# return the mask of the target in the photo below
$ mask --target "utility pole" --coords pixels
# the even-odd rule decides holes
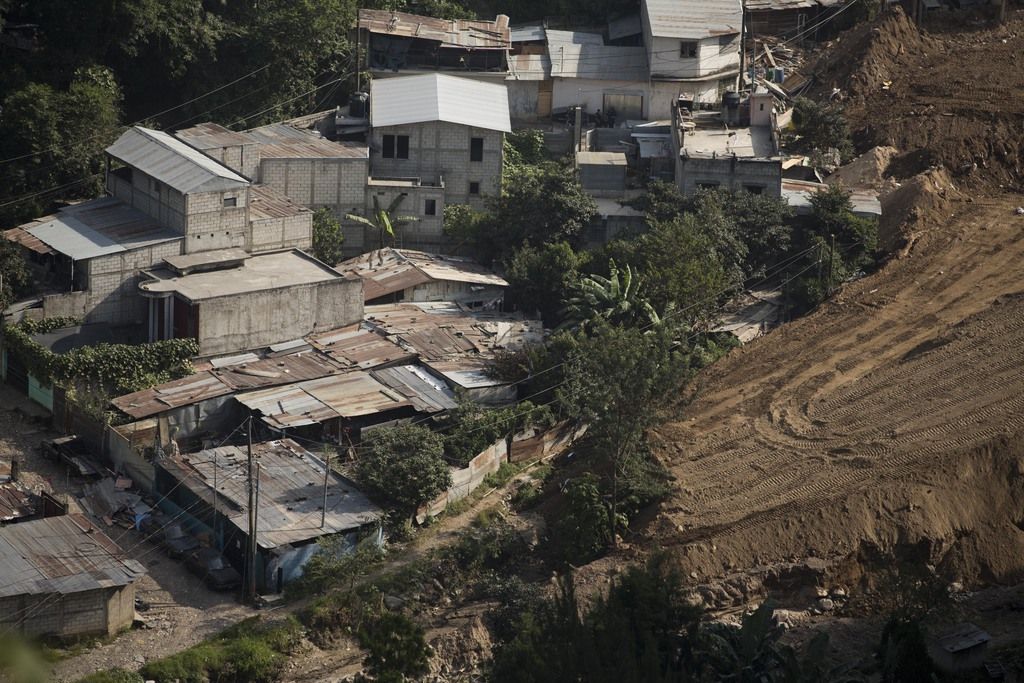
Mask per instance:
[[[831,248],[829,254],[828,281],[827,294],[831,296],[833,285],[833,261],[835,249],[835,235],[831,233]]]
[[[744,86],[744,74],[746,67],[746,26],[745,5],[744,0],[740,0],[741,16],[740,45],[740,58],[736,92],[738,93],[742,91]]]
[[[213,463],[214,467],[213,478],[213,540],[215,548],[219,551],[223,550],[219,541],[217,530],[218,508],[218,472],[217,451],[216,447],[213,452]]]
[[[256,515],[258,503],[254,481],[254,461],[252,449],[252,418],[250,414],[247,425],[247,449],[248,471],[248,535],[247,560],[246,564],[248,571],[246,592],[249,599],[255,599],[256,593],[256,569],[255,565],[256,553]]]
[[[325,526],[327,505],[328,505],[328,488],[330,468],[330,450],[326,446],[324,450],[325,462],[325,468],[323,492],[323,501],[320,527],[322,530]]]

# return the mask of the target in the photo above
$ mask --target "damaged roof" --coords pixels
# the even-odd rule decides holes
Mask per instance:
[[[302,130],[284,123],[273,123],[246,131],[248,135],[260,144],[259,153],[261,159],[310,159],[314,158],[329,159],[367,159],[369,152],[366,143],[326,140],[318,131]]]
[[[257,513],[257,541],[260,547],[268,549],[359,528],[380,519],[383,513],[350,481],[328,468],[324,461],[289,439],[253,444],[254,457],[260,465],[259,492],[260,502]],[[160,461],[160,466],[200,498],[212,506],[214,502],[243,534],[248,528],[247,453],[241,448],[228,446],[203,451],[197,454],[172,456]],[[328,479],[326,514],[321,528],[325,474]],[[218,487],[213,489],[215,479]]]
[[[364,281],[364,299],[368,301],[413,287],[435,281],[459,282],[497,287],[508,287],[507,281],[469,258],[431,254],[418,251],[390,248],[384,248],[341,262],[336,268],[339,272],[353,274]]]
[[[382,333],[361,322],[349,326],[309,337],[310,344],[344,366],[365,369],[398,362],[404,362],[415,358],[415,354],[401,347]]]
[[[249,181],[227,167],[182,141],[164,132],[135,126],[119,137],[106,151],[111,156],[182,193],[225,191],[244,188],[249,185]]]
[[[481,50],[506,50],[510,43],[509,17],[505,15],[498,15],[495,21],[467,20],[463,19],[449,20],[384,10],[360,9],[358,16],[358,27],[369,32],[390,36],[415,38],[439,42],[441,48],[463,48]]]
[[[127,558],[119,547],[83,514],[67,514],[0,527],[0,576],[4,577],[0,587],[0,597],[23,595],[69,594],[129,585],[147,572],[138,561]]]

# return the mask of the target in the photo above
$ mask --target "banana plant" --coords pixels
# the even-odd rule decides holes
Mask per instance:
[[[370,216],[366,217],[352,213],[346,214],[346,219],[359,223],[377,230],[379,235],[379,248],[383,249],[385,245],[385,234],[389,235],[394,243],[397,228],[419,220],[417,217],[411,216],[393,215],[407,196],[399,193],[386,208],[382,207],[377,195],[372,195],[373,209]]]
[[[660,317],[648,301],[639,294],[641,279],[628,264],[621,271],[612,259],[609,264],[610,274],[607,278],[596,274],[582,278],[576,287],[574,295],[569,299],[563,312],[564,320],[559,329],[585,328],[597,319],[603,319],[614,325],[623,326],[649,327],[660,323]]]

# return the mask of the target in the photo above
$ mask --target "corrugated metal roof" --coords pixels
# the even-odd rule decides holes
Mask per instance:
[[[608,34],[609,40],[616,40],[622,38],[640,34],[643,32],[642,16],[638,13],[625,16],[609,21],[608,26]]]
[[[283,194],[266,185],[253,185],[251,188],[249,204],[250,220],[256,220],[285,218],[305,213],[312,213],[309,209],[296,203]]]
[[[176,380],[148,389],[112,399],[111,404],[134,419],[140,419],[166,411],[232,393],[232,388],[208,370],[180,379]]]
[[[576,157],[577,165],[625,166],[627,165],[626,157],[624,153],[620,152],[577,152]]]
[[[418,251],[384,248],[344,261],[336,267],[338,271],[355,275],[364,281],[364,300],[368,301],[433,281],[443,281],[460,282],[498,287],[508,287],[507,281],[470,259],[462,257],[430,254]]]
[[[463,20],[449,20],[384,10],[360,9],[358,17],[358,28],[383,35],[415,38],[440,42],[443,48],[468,48],[480,50],[502,50],[507,48],[510,42],[510,32],[507,15],[499,15],[495,21]]]
[[[340,417],[351,418],[371,415],[411,406],[411,401],[373,378],[370,374],[359,370],[271,389],[247,393],[236,396],[236,400],[252,410],[259,412],[267,424],[280,429],[326,422]]]
[[[9,241],[14,242],[30,250],[40,254],[49,254],[54,251],[46,244],[21,227],[16,227],[4,231],[2,236]]]
[[[257,144],[257,141],[245,133],[231,130],[219,124],[211,122],[204,122],[192,127],[176,131],[174,135],[193,147],[202,150],[223,148]]]
[[[253,444],[254,457],[260,464],[259,495],[260,503],[257,514],[257,541],[260,547],[268,549],[358,528],[382,518],[383,512],[349,481],[332,470],[328,475],[327,503],[324,527],[320,526],[326,466],[324,461],[289,439]],[[231,446],[203,451],[197,454],[165,458],[159,465],[200,498],[212,506],[216,496],[218,507],[243,534],[248,531],[247,455],[243,449]]]
[[[147,572],[140,563],[126,557],[115,543],[83,515],[69,514],[0,527],[0,597],[23,595],[66,594],[128,585]]]
[[[321,378],[341,372],[339,365],[316,352],[310,352],[275,357],[232,365],[209,371],[233,390],[244,390],[260,387],[266,387]]]
[[[425,365],[458,387],[465,389],[474,389],[509,385],[509,382],[495,378],[489,375],[487,371],[490,363],[478,358],[460,358],[451,360],[439,361],[425,361]]]
[[[381,127],[440,121],[505,132],[511,132],[507,87],[503,84],[489,83],[437,73],[374,79],[371,85],[371,125]]]
[[[528,24],[524,25],[514,26],[510,27],[510,39],[512,43],[545,41],[545,29],[543,24]]]
[[[308,339],[314,346],[335,360],[351,367],[367,369],[383,365],[415,359],[415,354],[402,348],[383,334],[359,323],[313,336]]]
[[[30,492],[22,488],[19,484],[12,482],[0,484],[0,522],[8,522],[33,515],[35,511],[31,503]],[[1,576],[0,581],[5,580]]]
[[[509,74],[505,80],[539,81],[549,79],[551,75],[551,64],[549,56],[545,54],[523,54],[510,56],[508,61],[509,67]]]
[[[604,46],[602,36],[596,34],[566,31],[547,30],[548,50],[551,64],[550,68],[552,77],[570,78],[583,78],[597,80],[643,81],[648,79],[647,53],[644,47]]]
[[[182,239],[181,235],[160,225],[152,218],[115,198],[103,197],[62,208],[58,213],[25,224],[19,227],[30,235],[57,251],[75,260],[83,260],[144,247],[159,243]]]
[[[416,410],[423,413],[435,413],[456,408],[458,404],[453,393],[447,385],[435,378],[423,369],[415,365],[404,365],[373,370],[370,374],[377,380],[396,391],[410,401]]]
[[[810,199],[814,194],[828,188],[827,184],[801,180],[783,179],[781,185],[781,196],[792,207],[797,214],[808,215],[814,212]],[[871,190],[863,190],[855,189],[850,191],[854,214],[863,217],[879,217],[882,213],[881,203],[877,193]]]
[[[247,186],[250,182],[230,169],[178,139],[164,132],[135,126],[123,134],[105,151],[110,155],[184,194],[199,192],[226,191]]]
[[[643,0],[643,9],[650,23],[651,35],[655,37],[690,39],[696,40],[721,35],[739,34],[742,18],[741,3],[737,0],[688,0],[684,3],[677,0]]]
[[[260,143],[260,159],[309,159],[313,158],[330,159],[344,158],[349,159],[367,159],[369,152],[365,143],[351,142],[334,142],[326,139],[316,131],[299,129],[283,123],[275,123],[246,131],[248,135]]]

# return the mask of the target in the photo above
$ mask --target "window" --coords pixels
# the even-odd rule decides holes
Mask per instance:
[[[680,58],[697,58],[699,41],[680,41]]]
[[[469,186],[469,195],[480,195],[480,183],[477,181],[470,181]]]
[[[712,181],[707,182],[697,182],[698,189],[711,190],[719,189],[720,183]]]
[[[232,207],[237,207],[237,198],[233,197],[227,197],[223,199],[223,207],[227,208]]]
[[[470,162],[483,162],[483,156],[484,142],[483,138],[471,138],[470,153]]]
[[[424,209],[424,215],[431,216],[435,216],[437,208],[435,199],[426,199]]]
[[[764,190],[764,186],[754,185],[744,185],[744,188],[748,193],[757,195],[762,194]]]
[[[382,154],[383,158],[409,159],[409,136],[401,135],[386,135],[383,135],[383,147]]]

